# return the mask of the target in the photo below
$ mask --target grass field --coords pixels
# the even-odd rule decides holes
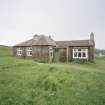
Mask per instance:
[[[11,50],[11,48],[0,46],[0,105],[105,105],[105,60],[104,58],[100,58],[96,59],[95,63],[79,64],[74,63],[62,64],[48,64],[38,63],[34,61],[30,60],[16,59],[18,58],[12,57]]]

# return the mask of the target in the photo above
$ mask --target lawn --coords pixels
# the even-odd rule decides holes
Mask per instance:
[[[30,60],[16,59],[18,58],[12,57],[11,48],[6,47],[4,46],[0,46],[0,105],[105,105],[105,59],[103,58],[99,58],[95,60],[95,63],[79,64],[74,63],[62,64],[56,64],[38,63],[34,61]]]

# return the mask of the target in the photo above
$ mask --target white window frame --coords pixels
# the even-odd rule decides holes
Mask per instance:
[[[23,51],[21,47],[17,48],[17,55],[21,56]]]
[[[26,50],[26,55],[28,56],[32,56],[32,47],[27,47]]]
[[[50,57],[54,58],[53,57],[53,47],[50,46],[49,49],[49,53]]]
[[[73,51],[73,59],[88,59],[88,49],[84,48],[74,48]],[[83,58],[83,54],[84,52],[86,56],[84,57]],[[79,57],[79,53],[81,53],[81,57]],[[77,56],[75,56],[75,53],[77,53]],[[81,51],[78,50],[81,49]]]

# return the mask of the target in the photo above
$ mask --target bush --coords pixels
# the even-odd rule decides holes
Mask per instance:
[[[75,63],[84,64],[88,62],[86,59],[74,59],[73,62]]]

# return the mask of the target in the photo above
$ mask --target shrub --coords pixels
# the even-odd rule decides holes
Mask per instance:
[[[83,64],[87,63],[87,60],[85,59],[74,59],[73,62],[76,63]]]

